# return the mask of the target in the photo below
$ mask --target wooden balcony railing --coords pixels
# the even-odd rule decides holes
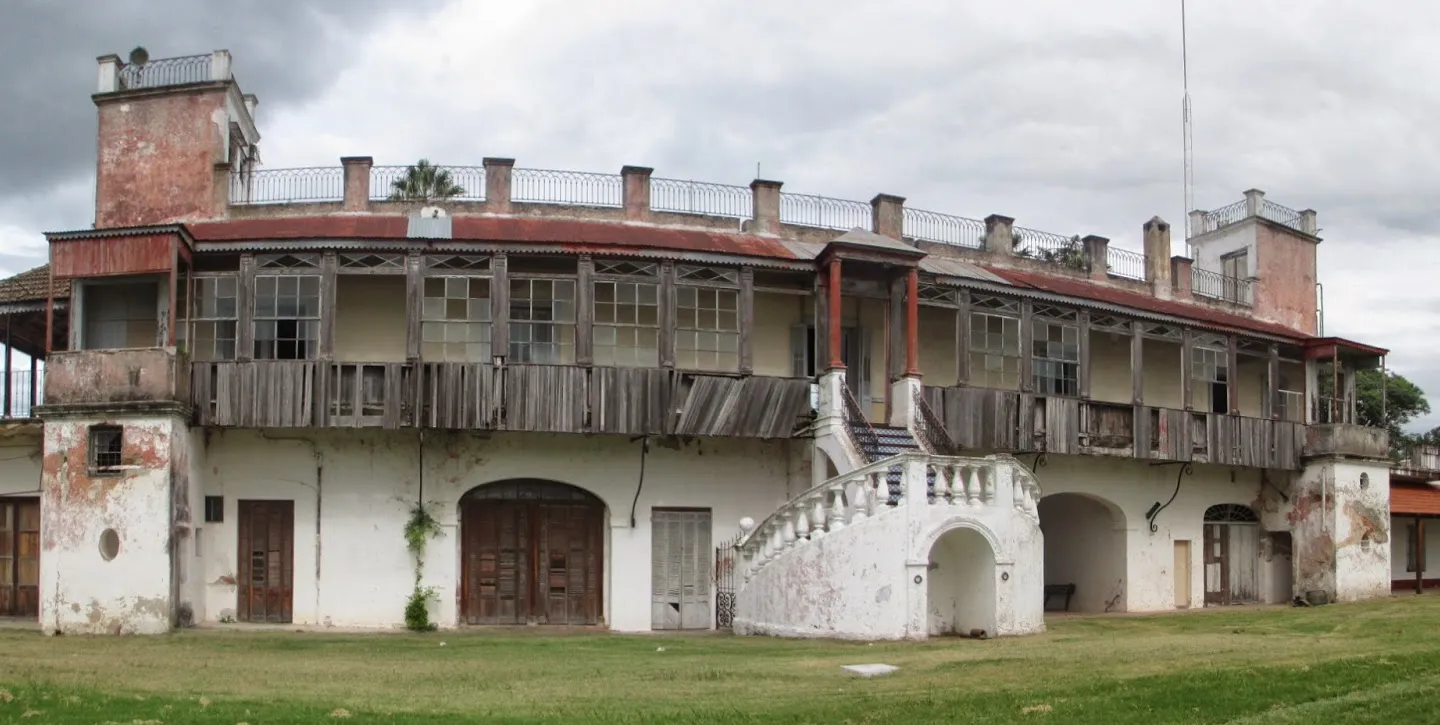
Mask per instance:
[[[193,363],[191,385],[197,420],[201,425],[240,427],[353,427],[516,430],[550,432],[786,438],[811,414],[809,379],[711,376],[658,369],[531,365],[496,366],[464,363],[369,363],[305,361],[214,361]]]
[[[957,445],[964,449],[1124,456],[1150,460],[1196,462],[1299,471],[1305,446],[1305,426],[1297,422],[1090,401],[978,388],[926,388],[924,395]]]

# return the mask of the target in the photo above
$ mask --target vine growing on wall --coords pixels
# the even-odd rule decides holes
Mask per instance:
[[[439,536],[441,532],[440,524],[433,516],[424,502],[417,502],[412,505],[404,530],[407,548],[412,556],[415,575],[414,588],[407,600],[403,618],[407,628],[414,631],[430,631],[436,629],[436,624],[429,620],[429,603],[439,600],[434,587],[423,586],[424,555],[428,541]]]

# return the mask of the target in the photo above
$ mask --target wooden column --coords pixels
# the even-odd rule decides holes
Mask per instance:
[[[421,358],[421,324],[423,305],[423,256],[417,250],[406,256],[406,356],[408,360],[415,361]]]
[[[508,333],[510,302],[509,297],[508,258],[505,252],[496,252],[491,259],[491,313],[492,317],[491,348],[492,363],[497,360],[502,364],[508,357]]]
[[[12,368],[13,364],[12,345],[12,321],[13,313],[7,313],[5,317],[5,349],[3,395],[3,410],[0,410],[0,417],[13,417],[14,411],[12,404]],[[36,365],[33,357],[31,361],[32,368]]]
[[[178,250],[179,239],[171,239],[171,255],[169,275],[169,283],[166,340],[165,344],[168,348],[176,345],[178,274],[179,255]]]
[[[256,259],[253,253],[242,253],[239,263],[237,311],[237,360],[251,360],[254,356],[254,334],[253,315],[255,300]]]
[[[43,347],[47,359],[53,348],[54,286],[54,279],[53,264],[47,271],[47,285],[45,339]],[[72,292],[70,303],[72,325],[77,316],[74,311],[76,300]]]
[[[677,315],[677,302],[675,285],[676,273],[674,262],[668,260],[661,263],[661,276],[659,294],[659,306],[658,315],[660,324],[659,339],[659,358],[661,367],[671,369],[675,368],[675,346]]]
[[[1180,373],[1183,408],[1188,411],[1193,410],[1192,399],[1193,375],[1193,333],[1187,328],[1182,331],[1182,341]]]
[[[1238,338],[1231,334],[1227,339],[1227,380],[1228,410],[1231,415],[1239,415],[1239,409]]]
[[[743,267],[740,272],[740,286],[738,303],[739,321],[739,373],[747,375],[753,373],[753,333],[755,325],[754,302],[754,271],[752,267]]]
[[[594,299],[593,286],[594,260],[590,255],[581,255],[578,263],[576,293],[577,316],[576,329],[576,356],[578,364],[586,366],[593,365],[593,341]]]
[[[1078,374],[1078,395],[1083,400],[1089,400],[1091,391],[1090,318],[1088,310],[1080,310],[1078,322],[1078,353],[1079,357]]]
[[[970,311],[970,294],[968,290],[960,289],[957,295],[958,305],[956,325],[956,345],[957,375],[956,386],[963,386],[969,384],[970,374],[970,361],[968,353],[968,343],[970,335],[971,318]]]
[[[334,358],[334,334],[337,312],[337,303],[338,263],[336,251],[326,251],[321,256],[320,305],[320,326],[319,359],[330,360]],[[357,390],[362,386],[357,378],[356,386]],[[358,408],[355,415],[359,415]]]
[[[893,382],[905,374],[906,336],[905,288],[906,278],[896,275],[890,281],[888,293],[888,312],[886,318],[886,345],[885,378],[887,382]]]
[[[921,372],[918,366],[918,268],[912,267],[908,272],[906,287],[906,364],[905,375],[911,377],[919,377]]]
[[[38,387],[39,383],[38,378],[38,367],[35,363],[35,361],[32,357],[29,373],[29,414],[27,417],[35,418],[34,409],[40,399],[40,393]]]
[[[1270,419],[1279,419],[1280,415],[1279,394],[1279,350],[1277,344],[1272,343],[1268,346],[1267,369],[1265,380],[1265,386],[1262,393],[1262,417]]]
[[[845,368],[841,343],[841,260],[837,257],[832,257],[829,262],[828,277],[828,296],[827,311],[828,362],[827,370],[841,370]]]
[[[1131,359],[1132,381],[1132,404],[1137,406],[1144,405],[1144,393],[1143,330],[1141,321],[1131,321]]]
[[[1020,354],[1020,372],[1019,391],[1024,392],[1033,392],[1033,346],[1031,341],[1033,333],[1033,303],[1028,300],[1022,300],[1021,315],[1019,332]]]
[[[1425,564],[1424,519],[1417,515],[1415,519],[1415,575],[1416,579],[1415,586],[1417,595],[1423,593]]]

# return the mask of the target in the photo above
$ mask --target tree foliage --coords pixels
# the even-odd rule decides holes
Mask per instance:
[[[1429,413],[1431,409],[1423,391],[1407,379],[1393,372],[1371,369],[1356,372],[1356,403],[1358,422],[1367,426],[1383,428],[1389,432],[1392,451],[1398,458],[1415,443],[1424,442],[1423,437],[1436,435],[1436,431],[1414,436],[1404,432],[1403,427],[1415,418]],[[1326,381],[1322,380],[1322,388]]]
[[[435,201],[449,199],[465,193],[465,189],[454,181],[448,171],[432,165],[427,159],[421,159],[415,164],[408,167],[404,176],[395,180],[392,184],[391,200],[412,201]]]

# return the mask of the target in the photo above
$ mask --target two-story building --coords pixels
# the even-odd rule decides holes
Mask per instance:
[[[1218,212],[1194,212],[1191,257],[1171,256],[1171,226],[1156,217],[1143,225],[1144,253],[1110,246],[1105,237],[1047,234],[996,214],[980,220],[916,209],[885,193],[865,203],[785,192],[776,180],[740,186],[659,178],[640,166],[606,174],[526,169],[494,157],[475,167],[379,166],[361,156],[325,168],[261,168],[255,97],[241,93],[224,50],[210,55],[132,63],[99,58],[97,192],[94,227],[49,234],[50,264],[0,283],[0,305],[10,346],[43,361],[43,396],[33,372],[7,370],[3,429],[0,471],[0,612],[38,616],[45,632],[156,632],[196,622],[278,622],[325,626],[398,626],[417,575],[404,530],[419,508],[439,522],[423,548],[422,585],[435,588],[432,616],[441,626],[533,623],[607,626],[621,632],[735,625],[736,631],[851,637],[914,637],[975,629],[1010,635],[1042,629],[1044,608],[1128,612],[1253,602],[1354,600],[1390,591],[1387,443],[1383,432],[1356,425],[1354,371],[1381,364],[1384,349],[1319,335],[1316,324],[1316,214],[1280,208],[1257,190]]]

